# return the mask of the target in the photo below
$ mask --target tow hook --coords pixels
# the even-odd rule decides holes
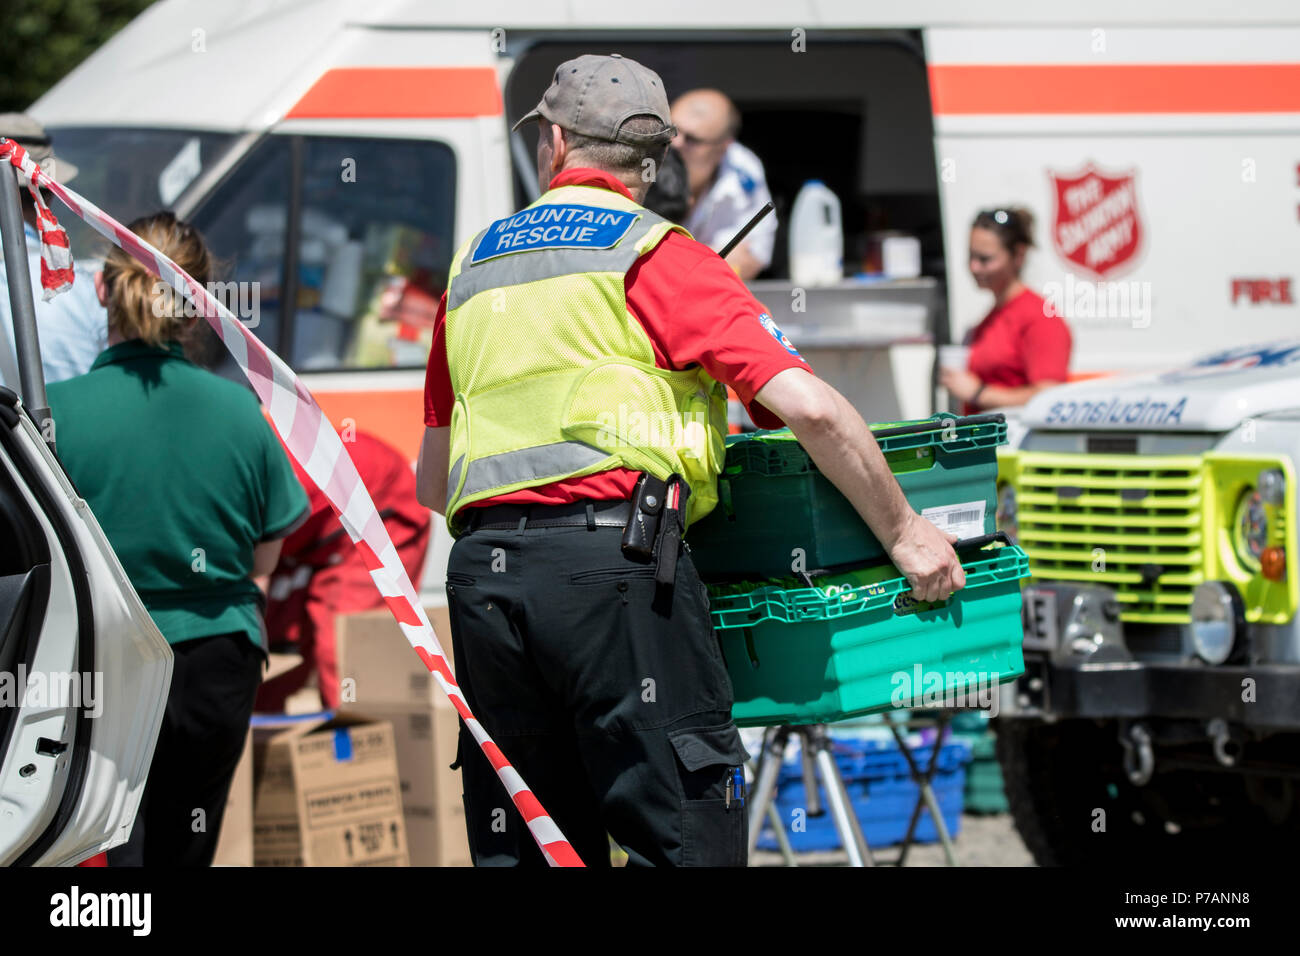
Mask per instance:
[[[1213,753],[1217,761],[1224,767],[1234,767],[1240,758],[1242,747],[1240,741],[1234,739],[1226,721],[1221,718],[1217,718],[1210,721],[1207,725],[1207,733],[1211,741]]]
[[[1132,784],[1139,787],[1147,784],[1153,775],[1154,757],[1150,734],[1142,723],[1135,723],[1125,733],[1121,733],[1120,742],[1124,749],[1123,764],[1126,775]]]

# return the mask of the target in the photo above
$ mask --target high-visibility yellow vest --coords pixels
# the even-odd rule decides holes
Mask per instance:
[[[685,515],[687,527],[715,507],[727,427],[726,389],[699,367],[678,371],[656,367],[652,344],[639,320],[628,312],[624,281],[629,268],[672,230],[689,233],[613,191],[596,187],[566,186],[549,191],[524,210],[491,224],[458,250],[449,273],[445,329],[448,363],[455,402],[450,425],[450,460],[446,517],[453,535],[455,513],[469,503],[508,492],[623,467],[665,478],[676,472],[691,487]]]

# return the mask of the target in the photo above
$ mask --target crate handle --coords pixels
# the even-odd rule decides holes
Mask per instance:
[[[1012,543],[1007,533],[1001,530],[991,533],[957,541],[953,545],[954,551],[959,551],[982,548],[991,543],[998,541],[1005,545],[1011,545]]]
[[[823,603],[818,607],[803,603],[790,603],[788,589],[779,603],[782,610],[778,615],[768,593],[769,588],[730,597],[751,600],[756,593],[763,595],[758,606],[730,609],[744,612],[748,620],[730,625],[720,623],[728,610],[725,606],[713,610],[715,627],[751,627],[767,620],[775,620],[789,623],[815,616],[824,611],[836,610],[835,617],[856,615],[892,604],[899,595],[911,589],[904,576],[830,595],[816,586],[811,589]],[[1026,575],[1017,573],[1024,556],[1015,568],[1000,569],[996,567],[1004,555],[993,552],[966,568],[968,590]],[[1005,533],[999,532],[984,538],[1006,540]],[[864,593],[870,588],[879,589],[873,594]],[[719,603],[725,604],[727,597],[722,597]]]
[[[897,426],[871,432],[875,438],[889,437],[930,431],[943,430],[945,420],[958,427],[971,425],[1005,423],[1005,413],[998,412],[978,415],[943,417],[924,422]]]

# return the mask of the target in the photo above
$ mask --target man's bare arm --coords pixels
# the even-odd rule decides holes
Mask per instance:
[[[955,539],[919,516],[907,501],[866,422],[842,395],[814,375],[794,367],[776,374],[755,396],[760,403],[783,419],[819,468],[846,497],[887,550],[896,566],[909,578],[915,598],[928,601],[941,600],[965,585],[965,577],[951,544]]]
[[[417,498],[421,504],[440,514],[445,514],[449,463],[449,426],[427,427],[422,442],[416,468]]]

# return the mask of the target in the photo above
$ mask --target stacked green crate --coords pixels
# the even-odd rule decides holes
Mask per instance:
[[[933,691],[946,700],[977,700],[984,684],[1001,684],[1023,674],[1020,622],[1020,579],[1028,576],[1028,562],[1021,548],[1010,546],[964,554],[965,587],[943,602],[916,602],[907,596],[910,586],[891,564],[812,578],[813,587],[752,586],[752,582],[710,586],[712,614],[735,693],[734,718],[740,726],[821,723],[910,706]]]
[[[947,601],[924,603],[908,598],[909,586],[850,503],[818,469],[788,429],[730,437],[716,510],[692,528],[687,540],[695,563],[709,587],[713,618],[735,690],[734,718],[742,727],[828,722],[912,705],[934,687],[946,698],[976,695],[975,682],[1009,682],[1023,672],[1020,624],[1020,580],[1028,575],[1028,561],[1018,547],[960,551],[968,584]],[[996,447],[1006,441],[1006,422],[999,414],[957,418],[942,415],[922,421],[872,426],[877,442],[912,507],[941,526],[959,526],[964,540],[993,532],[996,506]]]
[[[996,756],[996,735],[985,715],[976,711],[958,714],[952,723],[952,736],[956,739],[965,740],[972,748],[972,762],[967,766],[963,798],[964,812],[978,814],[997,814],[1009,812],[1002,775]]]
[[[991,729],[985,736],[972,742],[973,754],[972,762],[968,766],[964,794],[965,812],[980,814],[997,814],[1010,812],[1005,792],[1003,778],[995,753],[995,735]]]
[[[819,470],[788,429],[729,436],[725,464],[718,483],[719,503],[708,515],[692,526],[686,537],[696,566],[705,581],[735,580],[743,576],[772,577],[790,574],[796,553],[807,571],[883,561],[884,549],[850,503]],[[990,533],[995,529],[997,446],[1006,442],[1007,428],[1002,414],[957,418],[941,415],[921,421],[872,425],[876,440],[907,499],[918,513],[938,510],[942,519]]]

